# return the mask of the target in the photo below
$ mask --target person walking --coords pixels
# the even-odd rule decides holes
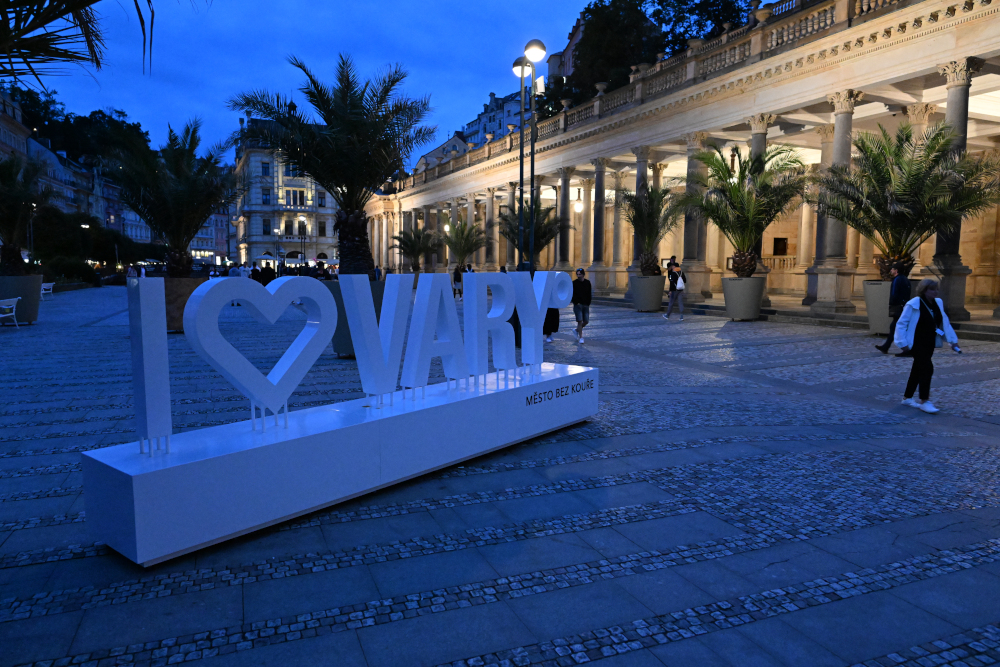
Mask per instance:
[[[463,269],[461,265],[457,265],[453,273],[453,296],[457,297],[458,300],[461,300],[463,291],[462,280]]]
[[[683,296],[686,283],[686,278],[679,264],[674,263],[670,267],[668,275],[669,289],[669,298],[667,311],[662,317],[668,321],[676,303],[679,307],[680,321],[684,320],[683,312],[684,308]]]
[[[136,270],[134,265],[130,265],[126,273],[126,278],[135,278],[139,276]]]
[[[251,275],[251,270],[247,266],[245,262],[240,266],[239,273],[240,277],[249,278]]]
[[[375,272],[375,280],[377,281],[381,281],[382,277],[382,271],[380,266],[376,265],[374,272]]]
[[[585,278],[585,270],[579,267],[576,271],[576,278],[573,282],[572,304],[574,313],[577,323],[576,333],[580,344],[584,344],[583,329],[589,323],[589,308],[591,304],[592,294],[592,287],[590,281]]]
[[[938,297],[939,283],[932,279],[922,279],[916,289],[916,296],[904,304],[895,332],[894,343],[905,352],[912,352],[913,360],[902,403],[932,414],[940,411],[929,400],[930,387],[933,370],[932,358],[935,348],[947,342],[956,353],[961,353],[957,337],[944,310],[943,301]],[[919,388],[919,401],[912,397]]]
[[[894,339],[896,327],[904,306],[910,298],[910,284],[908,279],[902,274],[903,264],[896,262],[889,271],[892,278],[890,290],[889,307],[888,313],[892,319],[887,338],[883,344],[874,347],[886,355]],[[901,353],[896,356],[912,356],[911,354]]]
[[[277,277],[275,270],[271,265],[270,262],[265,262],[260,274],[260,278],[262,285],[266,286]]]
[[[261,272],[257,265],[254,261],[251,271],[250,275],[251,279],[257,282],[261,282]]]

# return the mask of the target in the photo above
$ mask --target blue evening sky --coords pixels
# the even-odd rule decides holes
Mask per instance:
[[[131,0],[105,0],[96,7],[103,17],[107,40],[106,65],[99,71],[72,69],[67,76],[47,77],[46,86],[57,91],[69,110],[82,115],[96,108],[120,107],[149,131],[154,146],[164,142],[168,123],[177,128],[194,115],[204,120],[204,139],[213,143],[238,128],[238,114],[227,110],[226,101],[236,93],[260,88],[296,94],[302,78],[285,60],[292,53],[305,61],[324,81],[332,81],[338,52],[351,54],[362,75],[371,75],[388,63],[399,62],[411,73],[405,88],[410,95],[430,94],[433,111],[428,123],[438,126],[437,140],[442,140],[476,116],[492,91],[502,96],[518,89],[510,66],[530,38],[541,38],[551,53],[564,49],[569,32],[587,0],[518,0],[475,2],[448,0],[414,0],[399,2],[275,0],[215,0],[208,6],[201,0],[157,0],[152,73],[142,73],[141,36]]]

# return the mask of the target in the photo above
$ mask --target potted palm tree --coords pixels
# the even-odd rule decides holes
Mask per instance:
[[[230,100],[228,108],[254,116],[233,139],[242,144],[269,147],[279,159],[309,177],[330,194],[337,206],[333,227],[338,240],[341,274],[367,274],[372,282],[373,299],[379,309],[384,283],[376,282],[365,206],[384,184],[397,175],[414,149],[432,138],[436,128],[422,125],[430,110],[429,97],[415,99],[405,96],[401,90],[408,73],[399,65],[392,66],[371,80],[361,81],[351,57],[340,54],[333,86],[322,83],[301,60],[291,56],[288,61],[306,77],[300,89],[312,108],[312,113],[301,112],[289,96],[263,91],[243,93]],[[354,356],[338,281],[324,281],[338,303],[338,325],[333,348],[339,356]]]
[[[639,243],[640,251],[638,258],[641,275],[630,277],[630,290],[636,310],[642,312],[657,311],[661,309],[666,278],[662,273],[659,264],[658,246],[663,237],[678,225],[682,210],[675,202],[676,198],[669,187],[651,187],[643,185],[635,193],[626,191],[622,193],[622,203],[626,220],[633,228],[635,236]]]
[[[908,275],[915,262],[913,253],[935,233],[950,233],[958,229],[962,220],[981,213],[1000,202],[1000,158],[989,153],[974,157],[965,152],[957,153],[952,149],[954,133],[948,125],[936,125],[917,137],[909,124],[903,123],[893,135],[881,125],[878,132],[860,132],[853,142],[856,152],[851,166],[834,166],[819,178],[818,208],[857,230],[882,254],[876,259],[881,281],[865,281],[864,286],[870,331],[887,333],[891,320],[888,313],[890,270],[895,263],[903,265],[903,275]]]
[[[464,266],[468,258],[487,244],[487,229],[465,222],[459,222],[453,225],[448,225],[448,231],[442,232],[440,236],[440,243],[447,247],[450,255],[459,267]]]
[[[772,146],[764,154],[746,157],[737,149],[733,154],[735,159],[731,165],[718,147],[697,153],[694,157],[708,168],[705,173],[688,178],[698,187],[698,191],[689,193],[680,199],[681,203],[713,223],[734,247],[732,266],[736,277],[722,279],[727,315],[733,320],[755,320],[759,317],[761,300],[766,286],[766,278],[754,277],[758,259],[755,249],[768,226],[805,196],[809,181],[803,161],[793,149],[783,146]]]
[[[566,221],[562,220],[554,215],[554,207],[542,207],[540,198],[536,197],[533,206],[524,210],[524,223],[523,236],[519,228],[520,220],[519,210],[506,210],[498,216],[499,233],[523,255],[528,255],[533,249],[534,255],[534,266],[538,265],[541,252],[563,232],[567,232],[571,227]],[[534,223],[530,219],[533,211]],[[534,241],[532,246],[532,232],[534,237]],[[522,238],[524,247],[521,247]]]
[[[26,241],[32,219],[38,209],[43,207],[52,199],[53,191],[49,186],[41,186],[39,180],[45,166],[37,161],[23,159],[16,154],[0,160],[0,240],[3,244],[0,248],[0,299],[21,298],[16,308],[17,322],[22,323],[32,323],[37,320],[43,275],[28,275],[28,266],[22,258],[22,247]]]
[[[405,230],[400,234],[392,237],[395,243],[391,248],[398,249],[403,257],[409,261],[411,269],[414,274],[419,274],[421,269],[421,259],[436,251],[440,243],[435,233],[424,229],[419,228],[412,230]]]
[[[116,144],[110,152],[109,175],[119,185],[121,201],[138,215],[166,244],[166,270],[168,277],[165,283],[168,330],[179,331],[183,329],[183,310],[190,295],[204,279],[190,277],[193,265],[189,247],[196,235],[213,213],[235,201],[245,188],[232,169],[221,164],[227,145],[223,143],[215,145],[199,157],[201,121],[195,119],[187,123],[179,134],[171,127],[168,131],[167,143],[154,152],[135,132],[123,132],[116,139]]]

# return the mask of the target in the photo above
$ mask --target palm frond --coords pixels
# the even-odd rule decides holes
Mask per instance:
[[[482,227],[463,221],[449,226],[449,230],[439,235],[440,243],[446,246],[458,265],[462,266],[470,256],[487,245],[487,230]]]
[[[658,247],[661,240],[680,223],[684,208],[680,203],[680,196],[671,190],[672,181],[665,187],[642,186],[635,192],[626,190],[621,193],[622,208],[627,222],[633,227],[635,236],[639,241],[641,252],[639,259],[643,275],[651,275],[657,272],[659,266]]]
[[[570,229],[568,222],[555,216],[555,207],[542,207],[540,198],[536,196],[534,200],[534,205],[524,209],[524,228],[523,232],[524,248],[520,246],[521,241],[519,209],[502,211],[498,217],[499,233],[510,243],[525,256],[529,255],[531,247],[531,239],[532,229],[531,220],[532,210],[534,214],[534,255],[533,260],[536,265],[541,252],[562,233]]]
[[[390,248],[399,250],[401,255],[408,260],[414,273],[420,273],[420,259],[436,251],[440,246],[440,240],[434,232],[421,228],[411,230],[404,230],[398,235],[391,237],[395,242]]]

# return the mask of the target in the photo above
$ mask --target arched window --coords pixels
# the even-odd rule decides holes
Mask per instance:
[[[300,256],[300,252],[296,251],[292,251],[287,253],[286,253],[285,257],[289,259],[295,259],[299,257]]]
[[[328,259],[328,257],[326,253],[318,253],[316,259],[320,260],[324,260]]]

